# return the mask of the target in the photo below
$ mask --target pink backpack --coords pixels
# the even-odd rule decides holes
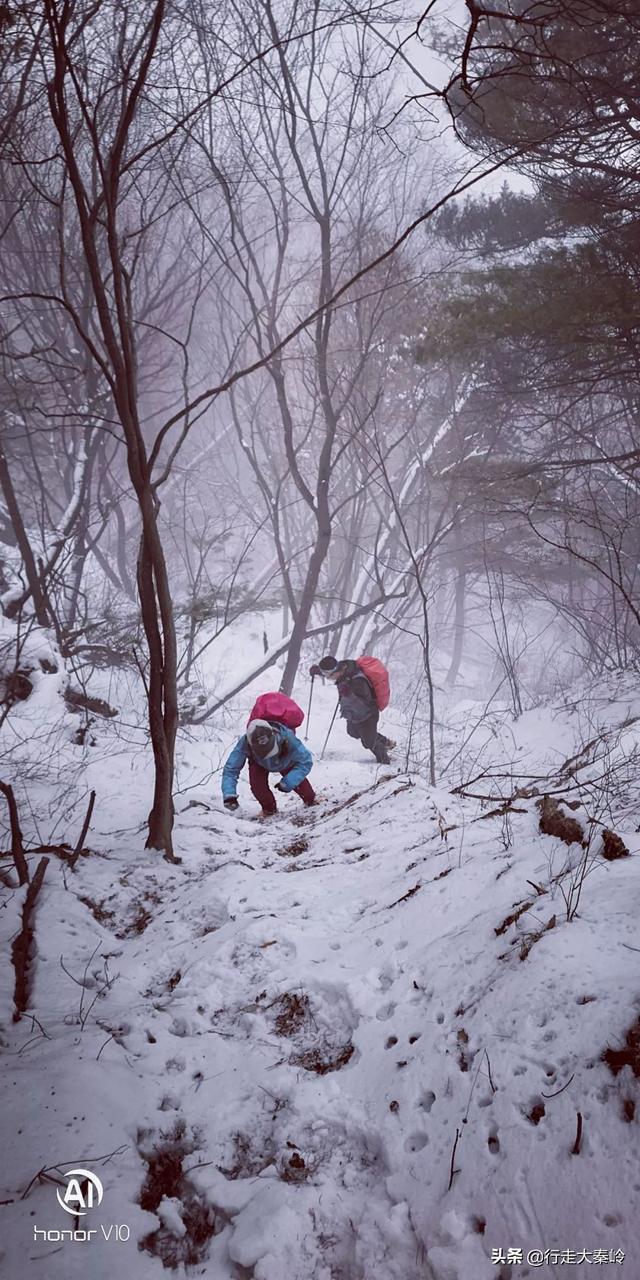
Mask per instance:
[[[270,720],[275,720],[294,730],[301,725],[304,719],[304,712],[290,697],[280,692],[266,692],[258,697],[252,709],[248,723],[255,719]]]
[[[371,656],[362,656],[355,661],[369,681],[373,688],[379,710],[383,711],[389,704],[390,698],[390,684],[388,671],[381,661]]]

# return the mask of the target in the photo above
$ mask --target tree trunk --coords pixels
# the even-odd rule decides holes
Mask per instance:
[[[291,696],[299,664],[302,646],[308,626],[317,591],[321,570],[328,552],[331,538],[331,528],[329,523],[326,527],[319,527],[315,545],[310,561],[287,652],[287,659],[280,686],[282,692]]]
[[[453,648],[449,670],[446,677],[446,685],[451,688],[455,686],[460,667],[464,644],[464,635],[466,592],[466,574],[463,570],[459,570],[456,582],[455,593],[455,611]]]
[[[21,554],[29,591],[21,595],[20,600],[8,604],[5,610],[6,617],[13,618],[29,596],[33,598],[35,616],[38,624],[45,629],[51,624],[46,601],[33,553],[25,527],[11,478],[7,461],[3,451],[0,446],[0,487],[3,493],[16,538],[17,544]]]
[[[148,705],[150,734],[155,764],[154,796],[148,820],[149,824],[146,847],[163,850],[167,859],[174,862],[172,839],[174,813],[172,795],[175,743],[178,724],[177,666],[177,646],[173,610],[164,554],[157,524],[158,507],[150,487],[146,485],[139,495],[143,526],[138,563],[138,587],[142,617],[149,653]]]

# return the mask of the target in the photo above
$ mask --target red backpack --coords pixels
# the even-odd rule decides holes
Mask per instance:
[[[379,710],[383,711],[388,705],[390,700],[390,684],[388,671],[381,661],[371,656],[363,656],[355,660],[357,664],[372,686]]]
[[[280,692],[266,692],[258,697],[252,709],[248,723],[255,719],[270,720],[275,720],[293,730],[300,726],[304,719],[304,712],[290,697]]]

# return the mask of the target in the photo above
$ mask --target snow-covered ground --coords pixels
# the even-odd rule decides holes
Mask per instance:
[[[169,1274],[224,1280],[466,1280],[553,1273],[570,1264],[583,1277],[597,1264],[628,1280],[640,1275],[636,1080],[627,1066],[614,1078],[601,1054],[622,1045],[640,1010],[637,921],[640,907],[638,789],[633,777],[610,791],[611,817],[633,856],[605,863],[595,842],[575,919],[567,920],[567,857],[577,869],[583,851],[539,832],[535,797],[520,798],[509,815],[486,816],[492,807],[375,762],[335,724],[327,756],[312,771],[321,802],[309,812],[295,796],[281,798],[279,817],[263,825],[244,780],[239,816],[222,810],[217,771],[251,704],[251,689],[220,737],[201,730],[180,744],[175,867],[143,848],[149,777],[147,756],[133,728],[129,743],[104,735],[83,757],[83,781],[99,793],[86,855],[72,872],[53,854],[36,908],[36,957],[29,1011],[13,1023],[13,969],[6,959],[0,980],[2,1160],[0,1272],[4,1280],[147,1280]],[[638,711],[627,684],[531,711],[502,732],[478,730],[465,750],[481,771],[546,773],[587,741],[594,726],[620,724]],[[55,1192],[73,1167],[97,1172],[105,1190],[101,1204],[77,1221],[59,1205]],[[17,932],[25,889],[2,890],[0,922],[6,946]],[[330,690],[316,691],[309,745],[319,755],[333,706]],[[478,707],[466,706],[450,717],[449,752],[465,740]],[[609,743],[607,761],[629,757],[637,741],[632,724]],[[483,780],[477,794],[510,794],[510,783]],[[76,1227],[97,1232],[88,1240],[57,1238]],[[383,721],[395,737],[407,731],[391,714]],[[523,1250],[505,1262],[491,1260],[494,1250]]]

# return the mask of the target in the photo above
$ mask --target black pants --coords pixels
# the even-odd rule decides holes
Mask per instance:
[[[372,751],[378,763],[389,763],[388,749],[390,744],[390,740],[378,733],[377,726],[379,717],[377,713],[364,721],[356,722],[347,720],[346,725],[347,732],[350,737],[361,741],[365,748]]]

